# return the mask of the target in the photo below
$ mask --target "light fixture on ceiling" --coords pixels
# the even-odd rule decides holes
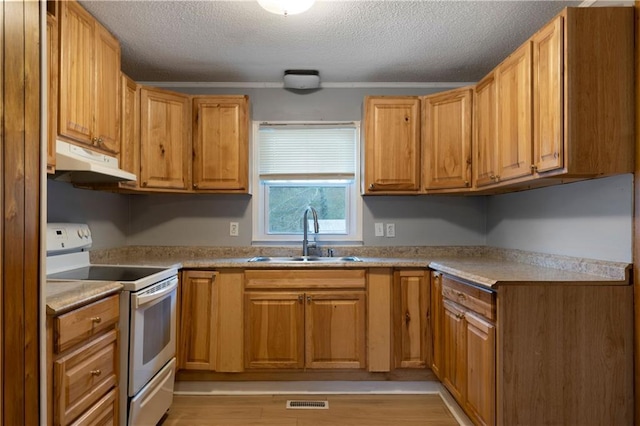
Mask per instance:
[[[319,72],[316,70],[285,70],[284,75],[284,89],[310,90],[317,89],[320,87],[320,81]]]
[[[260,6],[272,13],[287,16],[301,13],[309,9],[314,4],[315,0],[257,0]]]

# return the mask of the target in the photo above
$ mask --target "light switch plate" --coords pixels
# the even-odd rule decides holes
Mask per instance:
[[[392,238],[395,237],[395,224],[393,223],[387,223],[386,226],[386,237]]]
[[[378,237],[383,237],[384,235],[384,228],[383,223],[376,223],[374,224],[375,228],[375,236]]]

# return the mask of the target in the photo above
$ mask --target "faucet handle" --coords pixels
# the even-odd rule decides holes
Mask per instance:
[[[334,249],[332,248],[328,248],[327,251],[328,257],[334,257]]]

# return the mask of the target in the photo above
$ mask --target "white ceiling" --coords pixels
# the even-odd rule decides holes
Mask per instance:
[[[169,1],[107,1],[83,0],[82,4],[120,40],[122,47],[122,69],[136,81],[159,82],[206,82],[256,84],[281,84],[284,69],[318,69],[323,83],[386,83],[473,82],[482,77],[565,6],[577,6],[581,1],[354,1],[319,0],[308,12],[287,17],[271,14],[251,0]]]

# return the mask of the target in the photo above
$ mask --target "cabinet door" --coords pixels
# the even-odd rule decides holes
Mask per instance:
[[[95,73],[93,97],[95,104],[93,139],[96,147],[113,154],[119,153],[120,147],[120,43],[103,26],[95,23]]]
[[[465,316],[466,326],[466,358],[467,362],[466,369],[466,408],[476,420],[476,424],[491,425],[495,424],[495,388],[496,384],[495,367],[496,363],[495,356],[495,326],[481,317],[471,312],[466,312]]]
[[[306,337],[305,346],[306,350],[305,361],[306,368],[362,368],[366,367],[365,352],[365,291],[360,292],[310,292],[306,294],[306,308],[305,315]]]
[[[396,368],[424,368],[430,361],[429,343],[427,316],[430,303],[429,278],[426,271],[421,270],[417,271],[395,271],[394,276],[394,308],[395,350],[394,363]]]
[[[472,88],[462,88],[423,98],[424,119],[423,123],[424,145],[423,161],[424,173],[424,185],[427,190],[434,189],[466,188],[471,186],[471,168]]]
[[[497,67],[498,107],[498,139],[499,171],[497,177],[500,181],[531,175],[532,155],[532,143],[531,66],[531,44],[529,40]]]
[[[497,149],[498,145],[497,136],[497,103],[495,73],[492,72],[476,85],[474,97],[474,137],[473,141],[474,151],[474,161],[473,165],[475,186],[480,187],[494,183],[497,175]]]
[[[217,97],[196,97],[193,101],[193,150],[194,154],[193,165],[193,185],[194,189],[211,190],[221,190],[248,191],[248,96],[219,96]]]
[[[389,191],[420,192],[421,153],[420,148],[420,100],[416,97],[366,97],[365,104],[365,193],[372,193]]]
[[[216,280],[218,276],[218,272],[208,271],[186,271],[181,274],[180,291],[180,334],[178,338],[178,362],[179,368],[199,370],[215,370],[217,358],[217,315],[216,308],[218,301]]]
[[[86,144],[91,144],[94,104],[93,88],[94,84],[93,62],[94,46],[94,34],[95,20],[79,4],[73,1],[60,2],[61,18],[60,23],[60,85],[58,118],[59,122],[58,129],[59,134]]]
[[[443,358],[444,347],[443,332],[444,311],[442,293],[442,275],[438,272],[432,272],[431,279],[431,322],[433,341],[433,353],[432,370],[436,376],[442,381],[444,359]]]
[[[46,29],[47,43],[47,56],[48,64],[47,68],[48,72],[47,83],[47,133],[46,137],[47,141],[47,172],[52,174],[55,170],[56,152],[57,122],[58,110],[57,111],[58,93],[58,23],[57,18],[47,13],[47,25]]]
[[[465,343],[466,325],[464,321],[464,312],[460,307],[444,298],[443,303],[444,314],[443,319],[443,357],[444,361],[442,371],[442,382],[457,400],[460,402],[464,401],[464,396],[466,381],[466,350]]]
[[[145,188],[168,189],[188,189],[190,181],[191,147],[190,139],[191,111],[188,96],[157,89],[141,88],[141,150],[140,185]]]
[[[563,73],[563,17],[559,16],[532,37],[533,51],[533,82],[534,92],[533,131],[534,163],[538,172],[545,172],[563,167],[564,150],[563,127],[563,86],[564,82]]]
[[[302,368],[304,364],[304,294],[300,292],[245,292],[245,354],[244,361],[245,368]]]
[[[70,426],[114,426],[118,424],[118,401],[119,399],[118,386],[109,392],[98,402],[90,408],[79,418],[74,421]]]
[[[126,75],[121,74],[121,137],[120,160],[120,167],[125,170],[134,174],[138,177],[138,181],[134,182],[122,182],[120,185],[127,187],[137,187],[139,183],[140,169],[140,134],[139,130],[140,116],[140,92],[136,83]]]

